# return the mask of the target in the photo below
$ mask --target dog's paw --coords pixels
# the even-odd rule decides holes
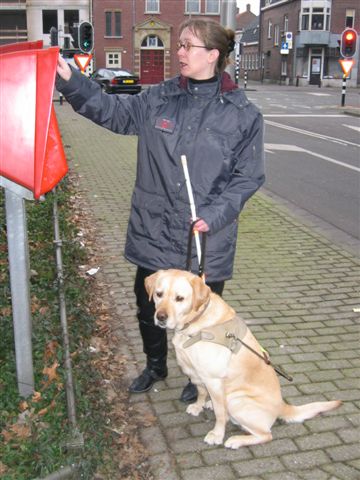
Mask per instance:
[[[204,442],[210,445],[220,445],[224,442],[223,441],[224,434],[219,434],[214,431],[216,430],[212,430],[208,432],[204,439]]]
[[[211,400],[209,400],[205,403],[204,408],[207,409],[212,410],[213,412],[214,408],[213,410],[213,405]]]
[[[242,444],[238,436],[234,436],[232,437],[231,437],[226,441],[224,445],[226,448],[237,449],[242,446]]]
[[[197,403],[189,404],[186,410],[187,413],[194,416],[198,416],[201,412],[203,409],[204,408],[200,405],[197,405]]]

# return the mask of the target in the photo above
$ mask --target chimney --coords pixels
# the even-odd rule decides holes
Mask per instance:
[[[251,5],[249,4],[246,5],[246,10],[247,12],[251,12]]]

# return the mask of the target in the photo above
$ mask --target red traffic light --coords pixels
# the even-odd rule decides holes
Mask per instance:
[[[357,33],[354,29],[350,28],[348,28],[342,32],[341,39],[341,43],[340,47],[341,55],[345,58],[351,58],[355,55],[357,46]]]

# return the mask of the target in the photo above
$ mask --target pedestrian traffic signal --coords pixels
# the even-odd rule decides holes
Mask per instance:
[[[69,28],[72,39],[71,42],[74,48],[77,49],[79,48],[79,31],[78,26],[73,26]]]
[[[56,27],[52,26],[50,29],[50,45],[53,46],[57,46],[58,44],[58,32]]]
[[[85,21],[80,24],[79,27],[78,41],[79,47],[80,50],[85,53],[90,53],[93,49],[93,39],[94,41],[93,25],[90,23]]]
[[[342,56],[345,58],[350,58],[354,56],[356,52],[357,44],[357,35],[358,37],[356,30],[355,30],[351,28],[347,28],[342,32],[341,39],[340,51]]]

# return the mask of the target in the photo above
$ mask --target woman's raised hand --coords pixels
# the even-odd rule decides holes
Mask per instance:
[[[60,76],[60,77],[66,81],[70,80],[72,73],[70,68],[66,61],[59,55],[58,59],[57,72]]]

